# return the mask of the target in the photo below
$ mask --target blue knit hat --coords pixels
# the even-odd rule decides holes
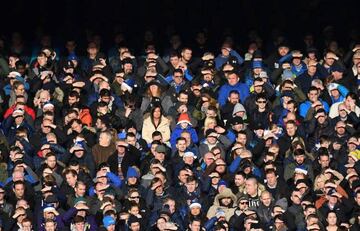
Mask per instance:
[[[132,167],[129,167],[127,171],[127,175],[126,173],[127,179],[128,179],[132,177],[134,177],[138,178],[139,176],[139,175],[136,169]]]
[[[103,224],[105,228],[107,228],[112,225],[115,225],[115,221],[113,217],[109,215],[107,216],[105,216],[102,221],[103,221]]]
[[[252,67],[253,69],[258,68],[262,68],[263,66],[261,61],[253,61],[252,63]]]

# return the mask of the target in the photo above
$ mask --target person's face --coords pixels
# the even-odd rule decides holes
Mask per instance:
[[[244,147],[246,144],[247,140],[247,136],[244,134],[238,134],[236,142],[237,142],[243,145]]]
[[[210,144],[215,144],[217,140],[216,138],[212,136],[207,136],[209,137],[206,137],[207,142]]]
[[[270,186],[275,186],[277,183],[277,178],[275,174],[274,173],[270,173],[266,175],[267,184]]]
[[[25,188],[24,185],[20,184],[19,184],[15,186],[14,191],[15,194],[17,198],[21,198],[23,197],[25,192]]]
[[[269,207],[271,203],[271,195],[269,193],[265,193],[263,194],[262,194],[261,198],[261,202],[267,207]]]
[[[19,125],[24,121],[24,116],[18,116],[15,118],[15,122],[18,126]]]
[[[127,140],[126,138],[127,143],[132,145],[135,146],[136,144],[136,137],[129,137],[131,136],[127,137]]]
[[[119,155],[124,155],[125,154],[125,150],[126,150],[124,146],[120,145],[117,145],[117,151]]]
[[[301,203],[301,199],[300,199],[301,197],[300,192],[298,192],[294,191],[291,196],[291,199],[293,203],[299,205]]]
[[[185,61],[189,61],[192,57],[192,51],[188,49],[186,49],[182,54],[182,56]]]
[[[357,205],[360,205],[360,193],[357,193],[355,197],[355,202],[356,200]]]
[[[177,149],[181,152],[184,152],[186,149],[186,141],[180,140],[179,140],[176,145]]]
[[[188,165],[192,165],[194,162],[194,158],[192,157],[184,157],[183,159],[184,163]]]
[[[165,159],[165,153],[159,152],[155,152],[154,158],[160,161],[161,162],[163,162]]]
[[[56,158],[55,156],[51,156],[46,159],[46,163],[48,166],[48,167],[52,169],[55,168],[56,164]]]
[[[218,184],[220,180],[220,175],[218,173],[214,173],[212,177],[211,178],[211,184],[214,185],[218,185]]]
[[[226,57],[230,55],[230,50],[227,48],[222,48],[221,51],[222,55]]]
[[[292,61],[292,63],[296,66],[300,65],[301,63],[301,59],[299,58],[294,58]]]
[[[15,90],[15,95],[17,95],[15,96],[24,95],[25,91],[25,89],[24,85],[20,84]]]
[[[317,120],[319,124],[324,124],[324,123],[326,120],[326,115],[323,113],[319,113],[321,114],[317,114],[317,118],[318,116]]]
[[[263,98],[261,98],[257,100],[256,103],[257,104],[259,109],[265,109],[267,102],[267,100]]]
[[[130,229],[133,231],[140,231],[140,223],[138,222],[134,222],[136,223],[132,223],[130,226]],[[115,229],[115,224],[114,227]]]
[[[286,105],[286,109],[290,112],[294,113],[296,109],[295,106],[295,104],[293,103],[289,103],[287,104]]]
[[[227,77],[228,81],[228,84],[232,86],[236,85],[238,83],[239,79],[237,75],[235,74],[231,74]]]
[[[255,194],[257,189],[255,182],[252,181],[254,180],[247,180],[245,184],[246,192],[249,194]]]
[[[216,161],[216,168],[215,170],[220,173],[224,173],[226,170],[226,164],[223,160],[219,159],[217,160]]]
[[[160,231],[164,231],[166,227],[166,220],[162,218],[159,218],[157,221],[157,227]]]
[[[200,91],[202,87],[201,85],[195,85],[191,87],[191,89],[193,93],[196,97],[199,97],[201,95],[201,91]]]
[[[134,192],[130,195],[129,200],[131,201],[135,201],[133,202],[139,203],[140,201],[140,194],[138,192]]]
[[[183,82],[183,75],[181,73],[175,72],[173,76],[173,79],[176,84],[179,84]]]
[[[341,135],[345,134],[346,131],[345,126],[346,126],[344,122],[338,122],[336,125],[336,130],[337,134]]]
[[[326,57],[324,59],[326,65],[330,66],[334,64],[335,60],[333,58],[329,58],[329,55],[326,55]]]
[[[39,56],[38,55],[37,60],[40,66],[45,66],[47,62],[47,60],[46,56],[42,55],[43,56]]]
[[[213,77],[213,75],[209,73],[207,73],[203,75],[203,79],[208,82],[212,81]]]
[[[300,165],[304,163],[305,157],[304,155],[295,155],[295,158],[294,156],[296,163]]]
[[[283,47],[280,47],[278,48],[278,52],[280,56],[284,56],[289,52],[289,48],[287,47],[281,46]]]
[[[329,165],[330,161],[329,156],[322,155],[321,157],[320,155],[319,164],[320,164],[322,168],[326,168],[330,166]]]
[[[227,206],[231,204],[232,200],[230,197],[224,197],[226,198],[222,198],[221,201],[223,205]]]
[[[78,98],[76,97],[69,96],[68,98],[68,102],[70,106],[76,104],[74,103],[78,102]]]
[[[183,133],[182,132],[181,137],[186,139],[186,147],[190,146],[191,142],[191,135],[188,133]]]
[[[72,130],[77,132],[80,133],[82,129],[81,125],[79,123],[75,122],[73,122],[71,126],[71,128]]]
[[[231,94],[229,98],[229,102],[234,105],[239,102],[239,95],[237,94]]]
[[[291,137],[295,135],[296,131],[296,126],[293,124],[287,124],[286,127],[287,134]]]
[[[329,213],[327,217],[327,221],[329,224],[330,225],[336,225],[337,223],[337,217],[335,213],[334,212],[330,212],[332,213]]]
[[[188,192],[191,193],[195,191],[197,186],[197,183],[194,181],[190,182],[189,182],[185,184],[186,187]]]
[[[31,222],[27,221],[28,222],[23,222],[22,225],[23,229],[21,230],[26,231],[31,231],[32,230],[32,226]]]
[[[77,181],[77,177],[72,175],[73,174],[67,174],[66,177],[66,183],[67,181],[68,185],[72,186],[75,185],[76,181]]]
[[[47,222],[45,225],[45,230],[48,231],[56,231],[56,224],[53,222]]]
[[[83,231],[85,227],[85,223],[83,222],[77,222],[79,223],[75,223],[75,230],[78,231]]]
[[[261,93],[263,90],[263,86],[257,81],[255,81],[254,84],[254,91],[257,93]]]
[[[184,94],[180,94],[178,98],[178,101],[182,103],[187,104],[188,102],[188,95]]]
[[[161,116],[161,112],[160,108],[156,108],[153,113],[153,117],[156,119],[159,119]]]
[[[204,161],[207,166],[208,166],[212,163],[214,162],[214,158],[213,154],[209,153],[207,153],[204,157]]]
[[[201,208],[197,206],[192,208],[191,207],[190,213],[191,211],[191,215],[196,216],[198,216],[201,212]]]
[[[311,102],[314,102],[318,100],[318,95],[319,95],[318,91],[313,90],[308,93],[308,97]]]
[[[178,178],[180,182],[184,184],[186,183],[186,179],[188,178],[189,174],[186,170],[181,170],[179,173],[179,174]]]
[[[237,187],[238,187],[244,184],[245,182],[245,178],[241,175],[235,175],[234,182]]]
[[[15,64],[19,59],[15,57],[11,56],[9,58],[9,67],[11,68],[15,68]]]
[[[341,104],[340,106],[339,104],[338,111],[341,118],[345,118],[347,116],[346,107],[344,104]]]
[[[177,67],[179,65],[179,61],[180,61],[179,57],[175,56],[171,56],[173,57],[170,57],[170,62],[173,67]]]
[[[281,230],[284,225],[284,222],[279,219],[276,219],[274,223],[276,228],[276,230]]]
[[[314,75],[315,74],[317,69],[315,65],[310,65],[308,68],[308,72],[310,75]]]
[[[244,211],[245,210],[248,208],[248,201],[246,200],[242,200],[238,203],[240,204],[238,205],[240,210]]]

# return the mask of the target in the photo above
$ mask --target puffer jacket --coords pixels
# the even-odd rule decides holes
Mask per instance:
[[[227,188],[215,197],[213,205],[209,208],[207,215],[208,219],[210,219],[215,216],[216,216],[217,210],[223,210],[225,213],[225,218],[228,222],[233,214],[236,208],[236,200],[237,200],[236,196],[232,193],[231,189]],[[222,206],[220,204],[220,200],[228,197],[232,199],[232,205],[228,207]]]

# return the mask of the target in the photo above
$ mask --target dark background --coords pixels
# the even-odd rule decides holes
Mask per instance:
[[[202,0],[154,0],[150,1],[126,0],[111,1],[107,0],[98,1],[94,0],[65,0],[61,1],[41,0],[27,1],[11,0],[2,3],[0,16],[1,34],[4,38],[9,40],[12,32],[17,31],[21,32],[27,41],[36,42],[42,34],[46,33],[52,35],[54,44],[63,44],[65,39],[74,38],[80,43],[85,43],[87,34],[101,34],[104,45],[111,46],[115,32],[124,32],[129,43],[134,46],[141,44],[145,30],[149,29],[153,31],[161,47],[167,47],[169,35],[176,31],[180,34],[184,43],[191,43],[196,32],[202,29],[207,29],[211,43],[214,47],[218,47],[225,35],[232,35],[243,48],[248,41],[247,34],[251,29],[256,29],[264,41],[270,41],[273,34],[283,34],[295,44],[300,42],[304,33],[310,32],[314,34],[317,39],[321,40],[323,27],[330,25],[334,27],[336,40],[344,47],[350,39],[350,32],[359,29],[360,1],[334,0],[302,0],[297,1],[285,0],[272,0],[268,1],[252,0],[214,0],[210,1]]]

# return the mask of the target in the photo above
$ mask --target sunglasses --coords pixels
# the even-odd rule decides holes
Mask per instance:
[[[267,101],[257,101],[257,103],[267,103]]]

